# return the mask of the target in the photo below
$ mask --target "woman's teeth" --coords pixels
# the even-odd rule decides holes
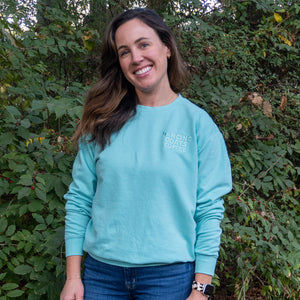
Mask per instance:
[[[149,67],[146,67],[142,69],[135,72],[136,75],[141,75],[149,71],[149,69],[150,71],[152,67],[148,66]]]

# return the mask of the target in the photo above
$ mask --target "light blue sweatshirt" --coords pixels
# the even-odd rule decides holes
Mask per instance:
[[[81,142],[73,168],[73,180],[66,195],[66,226],[65,235],[67,256],[80,255],[85,251],[97,260],[114,265],[130,267],[147,266],[196,261],[196,272],[213,275],[218,255],[221,231],[220,226],[224,210],[222,196],[231,190],[231,169],[224,140],[219,130],[207,113],[180,95],[175,101],[166,106],[152,107],[138,105],[136,115],[126,123],[120,131],[112,135],[110,144],[102,152],[98,144]]]

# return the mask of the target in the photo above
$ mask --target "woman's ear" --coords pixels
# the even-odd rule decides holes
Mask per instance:
[[[171,55],[171,51],[168,47],[167,54],[167,58],[170,59]]]

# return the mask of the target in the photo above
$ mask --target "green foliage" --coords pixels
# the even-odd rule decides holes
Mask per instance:
[[[28,108],[21,110],[13,106],[7,106],[1,115],[0,128],[0,166],[1,170],[0,185],[1,207],[0,211],[1,219],[0,223],[1,239],[0,265],[2,272],[0,276],[1,288],[1,295],[5,295],[8,299],[22,295],[26,299],[55,299],[58,294],[64,280],[63,244],[64,234],[64,205],[62,197],[71,181],[71,171],[73,159],[70,150],[70,138],[64,134],[72,131],[76,114],[75,103],[69,103],[65,98],[56,104],[57,100],[42,101],[33,100]],[[64,125],[55,130],[45,126],[58,121],[64,118]],[[60,114],[64,110],[64,117]]]
[[[71,181],[71,173],[73,156],[70,139],[81,113],[86,81],[92,77],[83,70],[86,64],[82,59],[90,57],[84,41],[92,39],[93,32],[77,30],[72,18],[53,8],[49,13],[49,18],[56,16],[55,23],[41,29],[37,23],[27,31],[23,30],[16,20],[1,19],[1,29],[0,60],[1,64],[0,125],[0,201],[1,205],[0,234],[0,299],[20,298],[25,299],[57,299],[64,281],[64,204],[62,197]],[[22,14],[22,6],[18,12]]]
[[[299,93],[299,41],[297,37],[300,25],[297,16],[300,10],[299,1],[218,1],[213,8],[204,1],[184,1],[177,2],[138,1],[142,5],[159,5],[161,13],[176,35],[182,54],[192,75],[191,85],[183,94],[208,111],[223,132],[228,148],[233,169],[234,189],[225,199],[226,213],[222,224],[223,232],[219,263],[214,280],[217,285],[216,294],[225,292],[233,299],[300,299],[299,280],[300,276],[299,195],[300,154],[299,127],[300,102]],[[69,5],[61,5],[64,1],[25,1],[0,1],[0,170],[0,300],[16,298],[23,299],[57,299],[64,282],[64,195],[71,180],[71,170],[74,157],[70,139],[80,117],[85,91],[98,75],[98,68],[101,34],[112,15],[131,5],[132,1],[70,1]],[[88,2],[91,6],[90,14],[85,10]]]

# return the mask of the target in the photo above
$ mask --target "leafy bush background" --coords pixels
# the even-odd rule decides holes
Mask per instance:
[[[209,112],[224,133],[233,168],[234,186],[233,192],[225,197],[226,213],[223,224],[222,248],[214,282],[217,286],[214,299],[300,299],[299,192],[300,155],[299,126],[299,32],[300,22],[298,17],[300,6],[298,1],[218,1],[210,6],[204,1],[172,1],[137,1],[156,9],[165,19],[176,35],[182,53],[192,75],[192,82],[184,94]],[[79,0],[75,1],[9,1],[0,1],[0,85],[0,204],[0,300],[16,298],[23,299],[57,299],[65,278],[64,241],[64,202],[62,198],[71,180],[71,172],[74,155],[70,140],[80,116],[85,92],[97,78],[102,34],[105,26],[114,14],[132,5],[132,1]]]

